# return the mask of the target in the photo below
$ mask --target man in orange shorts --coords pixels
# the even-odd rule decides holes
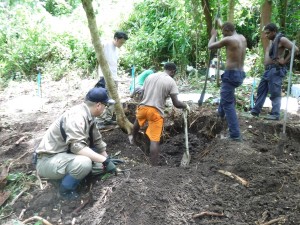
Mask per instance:
[[[176,73],[177,68],[174,63],[169,62],[164,64],[164,71],[152,74],[147,77],[144,84],[142,91],[142,100],[138,107],[136,115],[136,119],[134,123],[133,130],[133,139],[134,143],[137,143],[137,138],[140,127],[144,126],[147,121],[148,123],[148,127],[146,133],[150,140],[150,156],[151,164],[155,166],[158,164],[158,159],[160,147],[160,138],[162,133],[164,118],[164,110],[167,97],[171,97],[172,102],[175,107],[184,109],[189,111],[189,106],[183,102],[179,101],[177,96],[179,93],[178,88],[173,78]]]

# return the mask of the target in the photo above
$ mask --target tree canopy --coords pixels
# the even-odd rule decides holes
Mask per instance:
[[[236,26],[237,31],[246,37],[250,54],[256,52],[259,56],[262,52],[261,39],[261,29],[265,22],[273,22],[277,24],[287,37],[300,43],[300,31],[296,28],[300,27],[300,6],[298,1],[294,0],[288,1],[270,0],[242,0],[238,1],[218,0],[209,1],[205,0],[177,0],[171,1],[151,0],[137,1],[128,19],[122,21],[114,30],[123,30],[128,33],[130,38],[126,44],[126,57],[121,58],[121,65],[125,70],[134,64],[138,71],[152,66],[160,67],[162,62],[170,60],[176,62],[184,73],[186,65],[204,65],[207,57],[207,44],[210,35],[208,32],[217,13],[223,21],[230,17]],[[43,68],[44,73],[53,79],[58,80],[72,70],[76,70],[83,76],[90,76],[95,69],[97,61],[87,27],[87,21],[84,15],[81,0],[10,0],[0,4],[0,82],[2,86],[12,79],[20,80],[24,79],[31,80],[36,78],[36,69],[39,67]],[[95,8],[104,1],[93,0]],[[267,11],[262,7],[267,3],[272,10]],[[99,34],[103,33],[102,24],[98,23]],[[234,11],[230,10],[234,2]],[[102,11],[97,11],[97,15],[101,15]]]

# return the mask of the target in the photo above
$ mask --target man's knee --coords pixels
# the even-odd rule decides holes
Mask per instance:
[[[82,179],[90,173],[92,169],[92,160],[89,158],[88,157],[79,155],[80,156],[76,156],[75,158],[70,164],[67,169],[69,174],[73,177],[80,180]]]

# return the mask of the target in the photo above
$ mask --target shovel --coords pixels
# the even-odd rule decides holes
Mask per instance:
[[[290,65],[288,81],[288,88],[287,93],[286,106],[284,114],[283,128],[283,132],[281,133],[279,142],[277,152],[275,152],[279,155],[280,155],[284,152],[283,151],[285,145],[286,139],[286,131],[287,113],[288,101],[290,92],[291,82],[292,71],[294,58],[295,50],[295,41],[293,41],[293,45],[291,55],[290,61]]]
[[[182,158],[180,167],[187,167],[189,165],[191,157],[189,152],[188,135],[188,129],[187,125],[188,127],[187,120],[187,112],[188,114],[187,110],[183,110],[184,127],[185,135],[185,151]]]

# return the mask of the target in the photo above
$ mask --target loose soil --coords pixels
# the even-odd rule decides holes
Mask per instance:
[[[188,118],[189,142],[191,157],[190,165],[186,168],[179,167],[185,148],[183,122],[181,111],[171,107],[168,108],[162,140],[159,166],[151,167],[147,154],[139,147],[130,145],[127,135],[117,128],[102,130],[103,137],[108,146],[108,152],[127,162],[119,168],[131,170],[125,173],[103,179],[99,177],[89,177],[81,182],[79,190],[82,199],[74,202],[63,201],[57,197],[58,182],[44,179],[27,184],[31,188],[20,196],[11,207],[13,212],[7,218],[2,218],[0,224],[13,224],[13,221],[22,221],[36,215],[41,217],[53,224],[93,224],[119,225],[188,224],[215,224],[230,225],[267,224],[273,220],[273,224],[300,225],[300,196],[299,192],[300,178],[299,152],[300,134],[299,114],[288,114],[286,138],[281,137],[283,121],[267,121],[261,118],[251,118],[248,113],[240,112],[239,119],[244,141],[240,143],[220,138],[227,133],[226,124],[215,116],[216,106],[206,105],[199,107],[195,104],[191,104],[192,110]],[[10,163],[10,173],[22,172],[28,175],[37,173],[31,163],[31,155],[35,146],[55,118],[73,105],[81,102],[85,94],[96,82],[95,80],[81,80],[74,77],[58,82],[48,81],[44,84],[41,97],[36,97],[35,83],[11,83],[10,87],[1,92],[0,101],[1,106],[0,117],[0,161],[2,168]],[[134,120],[135,103],[128,98],[129,81],[125,79],[119,90],[129,119]],[[246,180],[249,185],[242,185],[238,180],[224,175],[219,170],[228,171]],[[218,215],[199,214],[203,212],[212,212]],[[35,220],[26,224],[35,224]]]

